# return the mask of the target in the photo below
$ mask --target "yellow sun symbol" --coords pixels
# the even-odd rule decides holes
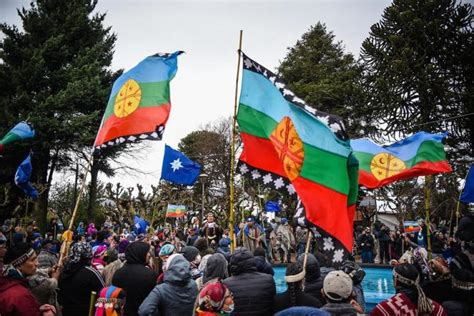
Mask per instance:
[[[388,153],[379,153],[373,157],[370,167],[372,173],[377,180],[382,180],[389,177],[393,176],[401,172],[407,168],[404,162],[398,158]]]
[[[138,108],[141,98],[142,92],[138,83],[132,79],[128,79],[125,83],[120,89],[118,94],[115,100],[114,109],[114,113],[116,117],[122,118],[126,117],[134,112]]]

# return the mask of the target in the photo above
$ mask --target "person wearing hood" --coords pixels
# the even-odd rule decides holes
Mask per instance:
[[[216,251],[218,253],[222,254],[228,260],[230,260],[231,253],[230,251],[230,247],[229,247],[231,242],[229,238],[221,238],[220,242],[219,240],[219,245]]]
[[[273,276],[274,275],[274,271],[270,263],[268,261],[267,262],[265,249],[262,248],[262,247],[258,247],[254,250],[253,254],[256,261],[257,271],[260,272],[269,274]]]
[[[87,315],[89,307],[91,292],[94,291],[97,293],[104,287],[103,279],[99,272],[90,266],[93,255],[91,245],[85,242],[77,242],[72,245],[69,254],[69,260],[66,265],[59,278],[58,285],[60,289],[58,297],[59,302],[63,307],[63,315],[79,316]]]
[[[272,276],[264,273],[257,272],[255,259],[252,253],[247,248],[237,248],[231,257],[230,264],[230,271],[232,276],[224,280],[224,284],[230,289],[234,296],[235,307],[234,311],[235,315],[272,315],[273,303],[273,298],[276,292],[275,282]]]
[[[126,262],[122,268],[118,269],[112,279],[112,285],[124,289],[126,293],[126,298],[124,315],[137,315],[138,309],[140,305],[154,287],[156,284],[157,274],[150,269],[146,267],[148,260],[150,245],[143,242],[138,241],[129,244],[125,250],[125,256]]]
[[[95,225],[94,223],[90,223],[87,228],[87,234],[90,238],[91,237],[97,234],[97,228],[96,230]]]
[[[85,229],[84,224],[81,220],[78,225],[76,229],[76,234],[80,235],[84,235],[85,233]]]
[[[104,258],[106,255],[107,250],[107,246],[103,245],[101,245],[93,247],[93,258],[91,264],[91,266],[97,270],[101,275],[105,268],[106,264]]]
[[[125,262],[125,250],[128,245],[129,245],[129,241],[125,239],[120,241],[117,248],[118,248],[118,259],[112,262],[106,266],[103,272],[104,279],[105,283],[105,286],[110,286],[112,283],[112,279],[115,273],[118,269],[122,268]]]
[[[29,290],[26,277],[33,275],[36,271],[38,265],[37,256],[30,244],[26,243],[20,242],[8,250],[5,256],[5,265],[3,273],[0,279],[0,315],[5,315],[20,316],[25,315],[38,316],[55,315],[56,311],[55,307],[47,304],[41,306]]]
[[[304,280],[304,292],[309,295],[310,295],[318,300],[322,303],[326,302],[322,295],[321,291],[323,287],[323,282],[324,278],[321,275],[320,266],[319,262],[313,254],[309,253],[307,255],[305,282]],[[297,262],[302,265],[304,261],[304,253],[297,257]]]
[[[228,263],[225,257],[221,253],[217,253],[212,255],[208,258],[207,263],[202,276],[196,280],[197,285],[199,292],[206,285],[209,283],[214,282],[222,281],[228,277]]]
[[[173,254],[168,259],[164,268],[165,272],[164,277],[164,282],[154,287],[154,288],[145,299],[139,308],[138,315],[142,316],[155,315],[193,315],[195,301],[198,293],[196,283],[191,278],[189,262],[180,254]]]

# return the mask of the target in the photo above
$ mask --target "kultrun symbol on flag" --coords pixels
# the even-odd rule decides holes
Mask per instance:
[[[142,96],[142,92],[138,83],[132,79],[128,79],[125,83],[120,89],[115,101],[114,108],[114,113],[116,117],[122,118],[126,117],[133,113],[138,107]]]
[[[279,159],[283,162],[284,169],[288,177],[291,181],[298,177],[301,171],[304,158],[304,146],[302,141],[298,134],[292,121],[288,116],[285,116],[275,128],[270,137],[271,142],[273,143],[274,147],[278,154]]]
[[[402,160],[392,155],[386,152],[375,155],[371,161],[370,168],[372,173],[377,180],[382,180],[400,173],[401,172],[406,169],[406,165]]]
[[[179,209],[176,209],[175,213],[177,214],[175,215],[180,215],[182,212],[182,210],[178,208]]]

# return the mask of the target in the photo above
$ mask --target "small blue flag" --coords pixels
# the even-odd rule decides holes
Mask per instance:
[[[27,196],[33,199],[37,199],[39,194],[29,181],[31,176],[32,170],[31,157],[30,153],[27,158],[21,163],[16,172],[14,180],[16,185],[24,191]]]
[[[196,181],[200,173],[201,169],[201,165],[191,160],[179,151],[173,149],[167,145],[165,145],[165,152],[163,161],[162,172],[161,178],[168,181],[176,184],[185,185],[193,185]]]
[[[277,213],[277,212],[281,211],[281,209],[279,203],[275,201],[267,201],[265,204],[265,211],[268,212],[273,212]]]
[[[470,166],[470,168],[468,174],[460,200],[461,201],[465,203],[474,203],[474,164]]]
[[[140,217],[136,215],[134,217],[134,231],[137,235],[142,234],[146,234],[149,224],[147,221]]]

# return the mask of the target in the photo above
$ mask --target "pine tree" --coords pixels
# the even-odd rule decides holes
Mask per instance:
[[[349,126],[349,132],[352,137],[363,134],[363,126],[357,118],[357,112],[363,107],[364,99],[360,84],[361,72],[362,68],[357,63],[352,55],[344,52],[344,48],[342,42],[335,42],[335,36],[332,32],[328,32],[325,25],[318,22],[315,26],[311,27],[294,46],[290,48],[287,55],[278,68],[279,74],[295,94],[302,98],[310,105],[322,111],[341,116]]]
[[[23,32],[16,27],[4,24],[0,25],[0,30],[5,35],[0,44],[0,94],[2,113],[8,114],[0,117],[0,127],[12,126],[15,122],[28,118],[38,132],[33,144],[34,181],[45,188],[37,203],[35,212],[40,226],[45,227],[48,204],[48,196],[54,170],[67,167],[71,161],[70,153],[91,146],[107,100],[114,74],[108,69],[111,63],[116,36],[103,25],[105,14],[94,13],[97,0],[37,0],[31,4],[30,8],[18,10],[23,26]]]
[[[449,131],[448,145],[456,149],[449,152],[451,158],[460,159],[465,165],[465,157],[474,157],[474,122],[473,59],[472,6],[468,4],[460,4],[455,0],[395,0],[384,11],[381,21],[372,26],[369,37],[362,44],[361,57],[365,65],[364,78],[366,92],[369,97],[369,115],[367,119],[375,128],[371,132],[374,137],[382,135],[397,138],[422,130],[430,132]]]

